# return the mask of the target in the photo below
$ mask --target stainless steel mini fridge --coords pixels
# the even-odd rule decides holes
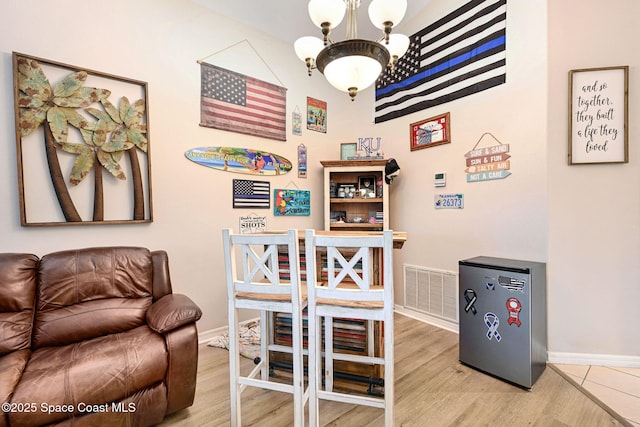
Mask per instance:
[[[534,262],[481,256],[459,261],[459,360],[465,364],[525,388],[531,388],[546,366],[547,353],[546,300],[546,263]]]

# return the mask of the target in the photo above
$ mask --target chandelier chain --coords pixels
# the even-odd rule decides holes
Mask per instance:
[[[360,5],[360,0],[345,0],[347,7],[346,14],[347,22],[346,39],[357,39],[357,10]]]

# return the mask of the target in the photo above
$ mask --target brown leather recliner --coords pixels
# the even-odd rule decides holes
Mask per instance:
[[[107,247],[64,251],[49,254],[39,258],[30,254],[0,254],[0,401],[3,405],[0,426],[74,425],[145,426],[159,423],[166,415],[192,405],[195,392],[198,351],[196,322],[201,316],[201,310],[186,296],[172,293],[167,253],[135,247]]]

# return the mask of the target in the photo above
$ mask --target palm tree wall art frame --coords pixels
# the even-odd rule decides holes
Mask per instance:
[[[148,83],[13,52],[13,75],[18,178],[21,226],[145,223],[152,222],[151,167],[149,151]]]

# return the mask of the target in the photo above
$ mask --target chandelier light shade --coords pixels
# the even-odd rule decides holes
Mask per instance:
[[[391,57],[389,65],[392,71],[395,71],[395,67],[397,60],[405,54],[408,49],[410,42],[409,37],[403,34],[394,33],[389,35],[388,43],[386,46],[389,52]]]
[[[393,73],[397,60],[407,51],[409,44],[409,38],[400,34],[391,34],[392,28],[400,22],[406,12],[407,0],[372,0],[369,6],[369,16],[374,25],[383,30],[383,34],[377,42],[357,38],[356,12],[361,0],[311,0],[307,6],[312,22],[322,30],[323,39],[307,36],[299,38],[294,44],[294,49],[299,59],[306,63],[309,76],[315,67],[324,75],[329,83],[339,90],[349,93],[353,101],[358,92],[371,86],[386,67],[390,67]],[[347,17],[347,40],[334,43],[329,37],[330,32],[343,21],[345,13]]]
[[[385,34],[385,40],[388,40],[392,27],[399,24],[406,12],[407,6],[407,0],[372,0],[369,6],[368,11],[370,19],[374,26],[383,30]]]
[[[322,29],[324,37],[324,44],[328,44],[328,35],[331,28],[334,28],[340,24],[344,17],[346,9],[346,4],[344,0],[311,0],[308,5],[308,11],[312,21],[317,26]]]
[[[296,40],[294,44],[294,49],[297,56],[307,64],[308,71],[308,75],[311,76],[313,66],[314,68],[315,59],[325,46],[322,40],[316,37],[310,36],[305,36]]]
[[[390,61],[389,51],[379,43],[360,39],[350,39],[327,46],[318,55],[316,61],[318,70],[325,75],[330,84],[339,90],[348,92],[353,100],[359,90],[363,90],[372,85],[380,74]]]

